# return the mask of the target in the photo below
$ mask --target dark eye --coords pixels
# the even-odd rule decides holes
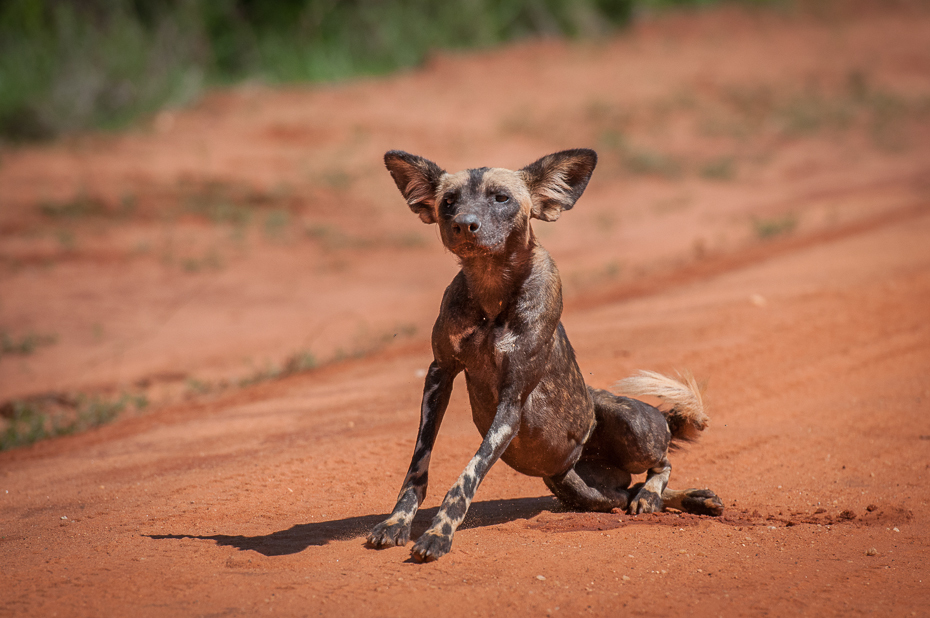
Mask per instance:
[[[446,205],[452,205],[455,201],[455,195],[450,194],[445,196],[443,200]]]
[[[504,203],[508,202],[510,198],[508,195],[504,194],[496,194],[495,197],[495,201],[499,203]]]

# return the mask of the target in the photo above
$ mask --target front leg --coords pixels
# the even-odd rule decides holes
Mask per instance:
[[[411,525],[415,515],[426,495],[428,480],[428,470],[431,454],[451,394],[455,373],[442,369],[435,360],[430,366],[426,376],[421,408],[421,416],[416,445],[413,456],[395,506],[390,517],[373,528],[367,539],[368,544],[377,548],[405,545],[409,541]]]
[[[412,555],[415,560],[424,562],[436,560],[450,551],[454,533],[463,520],[479,485],[491,467],[502,455],[516,434],[519,427],[519,405],[510,401],[499,405],[498,411],[492,424],[480,447],[456,482],[446,495],[438,512],[427,531],[417,540],[412,549]]]

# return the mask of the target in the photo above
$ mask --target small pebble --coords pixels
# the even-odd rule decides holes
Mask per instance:
[[[877,549],[873,548],[870,548],[865,552],[867,556],[874,556],[878,554]]]
[[[537,575],[536,578],[537,579],[541,581],[543,581],[546,579],[545,576],[541,575]]]

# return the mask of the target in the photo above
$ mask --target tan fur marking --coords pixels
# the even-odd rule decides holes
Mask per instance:
[[[467,183],[469,176],[467,171],[462,171],[452,174],[445,174],[440,181],[437,192],[437,197],[441,200],[442,195],[450,191],[456,190]]]
[[[491,168],[485,172],[482,181],[481,190],[486,192],[490,189],[500,189],[505,190],[523,206],[529,209],[530,198],[530,194],[526,187],[525,181],[520,173],[510,170],[502,168]]]

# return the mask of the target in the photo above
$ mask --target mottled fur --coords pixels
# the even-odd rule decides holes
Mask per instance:
[[[461,270],[446,289],[432,335],[433,361],[426,375],[417,443],[392,515],[372,530],[367,541],[374,547],[403,545],[409,542],[411,523],[426,494],[430,456],[457,375],[464,372],[475,425],[485,439],[445,498],[429,528],[414,544],[411,555],[419,561],[435,560],[450,550],[455,530],[462,522],[481,481],[498,458],[523,474],[540,477],[560,500],[578,509],[604,511],[620,507],[636,514],[672,507],[690,512],[720,514],[723,505],[711,491],[698,489],[676,491],[666,488],[671,468],[666,455],[672,439],[683,439],[706,424],[700,393],[693,381],[686,383],[646,372],[623,383],[638,394],[661,397],[670,405],[666,414],[643,402],[586,386],[560,319],[562,308],[561,281],[555,263],[534,235],[530,219],[553,221],[573,206],[584,190],[598,160],[593,150],[579,149],[551,154],[517,171],[495,168],[478,168],[450,174],[428,160],[398,150],[386,153],[385,163],[410,209],[426,223],[438,223],[442,243],[460,260]],[[646,472],[646,482],[630,487],[632,475]]]

